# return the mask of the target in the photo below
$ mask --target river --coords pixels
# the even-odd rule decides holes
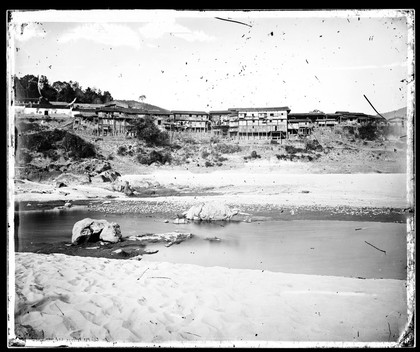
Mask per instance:
[[[160,233],[173,231],[190,232],[195,235],[193,239],[167,248],[161,244],[149,244],[147,249],[158,249],[159,253],[144,256],[144,260],[195,264],[205,266],[218,266],[292,273],[368,278],[406,279],[406,225],[401,223],[324,220],[275,220],[253,222],[193,223],[176,225],[171,222],[165,223],[163,218],[152,216],[148,217],[129,214],[107,214],[78,209],[44,211],[26,211],[20,212],[18,232],[15,236],[16,251],[36,251],[44,245],[63,241],[70,242],[73,223],[87,217],[117,222],[120,226],[123,236],[128,236],[149,233]],[[205,239],[217,236],[222,241],[209,241]]]

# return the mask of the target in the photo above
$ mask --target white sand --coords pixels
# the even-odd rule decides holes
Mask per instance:
[[[49,255],[26,253],[15,253],[15,268],[16,278],[15,315],[16,323],[28,325],[44,333],[43,344],[64,344],[50,339],[56,338],[75,341],[111,341],[138,342],[161,345],[192,341],[196,345],[206,342],[216,346],[222,341],[248,341],[251,346],[263,345],[269,341],[330,341],[343,342],[396,341],[402,332],[407,321],[405,280],[363,280],[350,278],[277,273],[266,271],[230,269],[219,267],[202,267],[194,265],[67,256],[62,254]]]
[[[104,184],[84,185],[60,188],[54,188],[53,185],[39,184],[27,181],[16,184],[16,191],[15,200],[29,202],[56,200],[94,199],[112,196],[119,200],[125,200],[184,202],[211,200],[222,201],[229,204],[269,204],[297,206],[317,205],[324,206],[384,207],[407,208],[410,204],[407,199],[406,174],[284,174],[272,171],[262,172],[246,172],[242,170],[224,170],[205,173],[193,173],[188,171],[176,170],[170,171],[160,170],[151,174],[145,175],[124,175],[122,179],[127,180],[132,184],[141,183],[145,181],[156,182],[164,186],[187,186],[195,188],[216,187],[211,191],[222,193],[223,195],[209,195],[193,197],[164,197],[140,198],[126,197],[122,192],[114,192],[110,190],[110,184]],[[308,190],[310,193],[301,193]]]
[[[402,174],[283,174],[279,172],[246,172],[242,170],[222,171],[216,171],[208,173],[193,173],[186,171],[160,171],[147,175],[124,175],[123,179],[133,184],[146,181],[157,182],[168,187],[172,184],[176,186],[207,187],[218,186],[213,190],[224,194],[220,196],[211,196],[211,198],[229,203],[252,204],[274,204],[300,206],[305,205],[338,206],[391,207],[400,207],[404,208],[408,206],[407,196],[406,175]],[[170,201],[176,201],[176,197],[160,197]],[[309,193],[302,193],[302,191],[309,191]]]

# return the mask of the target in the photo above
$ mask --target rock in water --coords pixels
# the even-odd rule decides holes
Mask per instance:
[[[214,203],[203,203],[193,206],[187,211],[183,214],[187,219],[194,220],[210,221],[225,220],[231,220],[231,218],[240,212],[236,209],[232,209],[228,206],[223,204],[212,202]]]
[[[114,243],[118,242],[121,238],[121,233],[119,224],[114,223],[110,223],[105,220],[98,220],[89,218],[85,218],[75,223],[72,230],[72,244],[80,244],[86,242],[96,242],[100,240]]]
[[[92,234],[93,231],[90,229],[90,225],[92,224],[94,220],[89,218],[85,218],[75,223],[72,230],[72,238],[71,242],[74,244],[81,244],[79,243],[87,242]]]
[[[101,232],[99,238],[103,241],[105,241],[115,243],[119,242],[122,236],[121,234],[120,225],[114,222],[105,225],[105,226]]]

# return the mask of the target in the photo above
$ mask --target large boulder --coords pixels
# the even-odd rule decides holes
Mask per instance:
[[[231,220],[233,216],[239,214],[239,210],[232,208],[224,204],[213,202],[209,203],[203,203],[192,206],[190,209],[183,213],[184,217],[190,220],[212,221],[223,220]]]
[[[114,222],[110,223],[107,223],[103,229],[100,234],[100,240],[108,242],[115,243],[119,242],[122,236],[121,234],[120,225]]]
[[[93,178],[94,181],[103,182],[113,182],[117,180],[120,175],[118,172],[110,170],[106,170],[95,176]]]
[[[114,223],[110,223],[105,220],[98,220],[89,218],[85,218],[75,223],[72,230],[72,244],[79,244],[87,242],[96,242],[100,240],[114,243],[118,242],[121,238],[121,233],[119,224]]]
[[[125,181],[124,191],[123,189],[124,194],[128,196],[132,196],[134,193],[133,189],[131,187],[128,181]]]
[[[94,170],[97,174],[99,174],[105,171],[110,170],[111,170],[111,166],[109,162],[99,162],[96,166]]]

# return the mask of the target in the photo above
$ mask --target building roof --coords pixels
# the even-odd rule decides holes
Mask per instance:
[[[147,110],[136,109],[132,108],[126,108],[115,106],[105,106],[103,107],[97,108],[96,111],[101,112],[118,112],[128,114],[146,114],[147,112]]]
[[[326,114],[325,113],[315,112],[309,112],[307,113],[292,113],[288,114],[288,118],[301,117],[305,117],[305,116],[309,117],[313,117],[326,116]]]
[[[208,113],[204,111],[197,111],[181,110],[172,110],[171,113],[174,114],[193,114],[208,115]]]
[[[245,111],[256,111],[254,112],[263,111],[289,111],[291,110],[289,107],[285,106],[281,107],[267,107],[249,108],[229,108],[228,110],[232,111],[236,111],[240,112]]]
[[[311,120],[309,119],[299,118],[301,119],[293,119],[289,120],[289,123],[293,123],[304,122],[311,122]]]
[[[97,116],[95,112],[93,111],[91,111],[83,110],[73,116],[78,117],[89,117],[93,116],[95,117]]]
[[[74,103],[74,110],[81,109],[95,109],[97,108],[106,106],[106,104],[98,104],[80,103]]]
[[[214,111],[210,111],[209,114],[229,114],[232,112],[229,110],[212,110]]]
[[[53,105],[53,106],[58,108],[59,107],[70,107],[71,104],[66,102],[54,101],[49,101],[49,104]]]
[[[150,110],[146,110],[147,113],[151,115],[168,115],[169,117],[170,113],[169,111]]]

